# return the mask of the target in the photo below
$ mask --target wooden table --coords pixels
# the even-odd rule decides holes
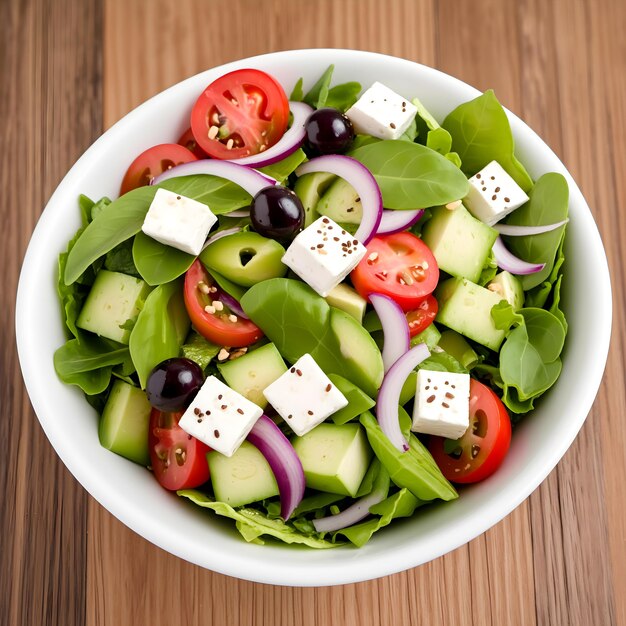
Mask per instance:
[[[5,282],[0,318],[3,335],[0,365],[0,439],[5,454],[0,473],[4,495],[0,518],[0,624],[11,625],[256,625],[369,624],[601,626],[626,623],[626,402],[624,380],[626,261],[620,239],[626,237],[626,157],[626,4],[621,0],[457,0],[174,0],[1,0],[0,5],[0,155],[1,264]],[[76,158],[105,129],[146,98],[189,75],[230,60],[269,51],[305,47],[345,47],[379,51],[432,65],[482,89],[493,87],[504,104],[528,122],[560,156],[582,188],[601,229],[611,265],[615,295],[613,343],[604,382],[591,415],[569,452],[540,488],[502,523],[455,552],[414,570],[362,584],[316,589],[281,588],[243,582],[203,570],[166,554],[129,531],[88,496],[55,456],[31,410],[19,370],[13,333],[14,297],[20,264],[27,242],[47,198]],[[589,324],[594,324],[593,285],[580,285],[589,291]]]

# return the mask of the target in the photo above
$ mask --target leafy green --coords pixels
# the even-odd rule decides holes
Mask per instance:
[[[331,415],[331,418],[335,424],[344,424],[358,416],[375,405],[375,401],[355,385],[348,380],[336,374],[330,374],[329,378],[332,382],[348,401],[348,405]]]
[[[431,352],[438,344],[441,337],[441,334],[434,324],[429,324],[422,332],[411,338],[410,343],[411,348],[420,343],[425,343]]]
[[[192,332],[185,342],[182,346],[182,356],[195,362],[204,370],[220,351],[221,346],[214,344],[210,342],[197,332]]]
[[[390,524],[393,519],[404,517],[409,517],[414,513],[415,509],[424,504],[424,502],[415,497],[408,489],[402,488],[397,492],[376,505],[370,507],[370,512],[375,515],[380,515],[380,517],[363,522],[338,531],[336,534],[345,536],[348,540],[356,546],[361,547],[370,540],[373,534],[382,528]]]
[[[304,99],[303,83],[303,79],[301,76],[296,83],[289,97],[290,101],[300,102]]]
[[[529,194],[530,201],[512,213],[507,220],[507,224],[522,225],[546,225],[556,223],[566,219],[568,215],[569,191],[567,181],[560,173],[547,173],[540,177]],[[507,246],[512,253],[529,262],[546,264],[542,271],[520,277],[524,290],[532,289],[548,279],[552,272],[557,256],[563,257],[557,254],[564,238],[566,224],[559,228],[542,234],[505,238]],[[557,279],[554,275],[551,284]]]
[[[130,335],[129,347],[131,356],[137,370],[141,387],[144,388],[149,374],[156,365],[165,359],[178,356],[189,327],[189,320],[183,300],[183,284],[180,279],[157,287],[149,294]]]
[[[513,326],[517,326],[524,323],[524,318],[522,314],[515,310],[509,302],[505,300],[501,300],[498,304],[493,306],[490,313],[496,329],[508,331]]]
[[[177,492],[179,496],[187,498],[200,507],[211,509],[219,515],[235,520],[237,528],[247,542],[258,541],[261,537],[266,535],[280,540],[288,544],[297,543],[320,549],[332,548],[340,544],[333,543],[320,539],[313,535],[305,535],[292,526],[279,519],[270,519],[258,510],[246,507],[241,507],[236,510],[226,503],[217,502],[202,492],[195,490],[182,490]]]
[[[450,152],[452,145],[452,139],[448,131],[442,128],[438,128],[428,132],[426,143],[427,147],[437,152],[445,157]]]
[[[526,193],[532,188],[532,180],[524,168],[514,155],[514,141],[509,122],[505,112],[492,90],[489,90],[475,99],[460,105],[447,116],[442,125],[452,136],[452,148],[462,160],[462,170],[468,175],[473,175],[493,160],[497,161],[521,187]]]
[[[76,321],[88,292],[88,288],[78,283],[74,283],[70,285],[66,285],[63,279],[67,262],[68,255],[75,243],[82,233],[83,227],[77,231],[74,237],[68,244],[67,251],[60,254],[58,260],[58,271],[57,292],[60,300],[65,327],[70,332],[65,335],[70,336],[78,337],[79,332],[76,326]]]
[[[355,498],[360,498],[369,495],[373,490],[382,469],[387,477],[387,492],[389,488],[389,475],[383,468],[378,458],[374,456],[363,479],[355,496]]]
[[[110,271],[118,272],[137,277],[141,277],[133,259],[133,240],[129,239],[117,245],[105,255],[104,268]]]
[[[426,501],[438,498],[448,501],[459,497],[454,488],[443,476],[429,452],[414,435],[410,435],[409,442],[410,450],[404,453],[397,450],[380,428],[376,419],[370,412],[365,412],[360,419],[361,424],[365,427],[369,442],[377,457],[388,472],[392,480],[398,487],[408,489],[415,497]]]
[[[418,98],[413,98],[412,103],[417,107],[416,123],[418,136],[425,139],[422,143],[446,157],[449,155],[452,145],[452,138],[449,132],[443,128],[426,108]],[[454,157],[449,159],[460,169],[460,160],[458,160],[458,155],[454,154]]]
[[[153,286],[173,281],[187,271],[196,257],[177,249],[159,242],[140,231],[135,237],[132,247],[132,257],[137,270],[146,283]]]
[[[477,282],[480,286],[485,286],[494,279],[498,271],[498,268],[493,251],[490,251],[480,276]]]
[[[349,154],[359,161],[371,171],[380,187],[383,198],[384,206],[390,209],[409,209],[417,207],[428,207],[445,204],[465,196],[468,192],[469,184],[463,173],[448,160],[433,150],[419,144],[402,141],[386,140],[360,146]]]
[[[410,124],[406,131],[398,138],[401,140],[411,142],[415,141],[418,135],[417,124],[414,118]]]
[[[468,371],[459,361],[450,354],[442,350],[440,351],[433,351],[430,356],[419,364],[418,369],[424,369],[432,371],[436,371],[456,373],[467,373]]]
[[[107,207],[112,202],[109,198],[105,196],[100,199],[96,202],[92,206],[89,213],[89,221],[93,221],[100,213],[103,209]]]
[[[318,513],[327,507],[343,500],[346,496],[339,494],[335,494],[324,492],[316,492],[311,495],[302,499],[300,503],[293,512],[292,517],[294,520],[303,515],[314,511],[318,517]]]
[[[566,334],[568,330],[568,324],[564,314],[560,307],[561,291],[562,275],[560,275],[555,283],[552,294],[552,302],[548,310],[560,321],[564,329]]]
[[[228,294],[237,300],[241,300],[246,291],[246,289],[234,283],[213,269],[207,271],[217,284],[221,290]]]
[[[334,65],[330,65],[315,84],[303,98],[304,102],[317,109],[324,107],[329,93],[330,83],[332,79],[332,75],[334,70]]]
[[[157,186],[198,201],[207,205],[216,216],[249,206],[252,197],[242,188],[229,180],[209,175],[194,175],[182,177],[172,178],[162,182]]]
[[[344,112],[350,108],[357,100],[362,88],[360,83],[356,82],[347,82],[335,86],[330,89],[325,104],[326,107],[332,107]]]
[[[372,397],[376,395],[383,376],[382,357],[369,333],[353,318],[344,312],[329,306],[325,299],[315,293],[308,285],[296,280],[277,278],[263,281],[251,287],[241,299],[241,306],[248,316],[258,325],[287,361],[292,363],[308,352],[327,374],[338,374],[348,379]],[[354,350],[357,344],[359,353]]]
[[[280,161],[258,169],[259,171],[275,179],[281,183],[285,181],[306,159],[306,155],[303,150],[300,148]]]

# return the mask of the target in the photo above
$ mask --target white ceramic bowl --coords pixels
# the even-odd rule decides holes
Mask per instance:
[[[175,140],[187,127],[188,112],[202,88],[227,71],[249,66],[262,69],[279,78],[288,93],[300,75],[309,86],[331,62],[336,65],[334,81],[356,80],[367,86],[378,79],[407,97],[418,96],[439,119],[458,104],[476,96],[479,92],[455,78],[409,61],[368,52],[320,49],[279,52],[235,62],[198,74],[162,92],[131,112],[98,139],[74,165],[52,196],[35,229],[23,265],[17,296],[17,343],[24,378],[34,409],[48,438],[67,467],[92,496],[131,529],[167,551],[206,568],[232,576],[272,584],[312,586],[340,584],[370,579],[414,567],[455,549],[491,527],[522,502],[546,477],[568,448],[584,422],[599,387],[606,361],[611,327],[611,287],[605,255],[597,227],[581,193],[562,163],[538,136],[514,115],[509,114],[519,157],[534,178],[548,171],[562,172],[568,180],[571,194],[563,305],[570,323],[561,378],[536,409],[515,431],[509,456],[493,478],[465,490],[457,501],[418,512],[412,519],[397,521],[377,534],[363,549],[344,548],[322,551],[300,549],[271,543],[261,546],[244,542],[229,520],[223,520],[164,491],[146,470],[100,447],[97,434],[97,416],[77,389],[60,383],[53,370],[53,352],[64,341],[55,288],[57,256],[80,224],[75,198],[82,192],[95,199],[103,195],[116,196],[123,173],[133,157],[153,144]],[[588,293],[576,285],[594,285],[595,323],[588,325]]]

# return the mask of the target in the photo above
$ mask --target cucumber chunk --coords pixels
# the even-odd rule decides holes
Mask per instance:
[[[115,380],[105,406],[100,420],[98,433],[100,442],[103,447],[141,465],[146,466],[150,464],[148,445],[148,439],[150,412],[152,408],[144,392],[140,389],[121,380]]]
[[[375,405],[375,401],[356,386],[348,380],[336,374],[329,374],[329,378],[332,382],[348,401],[348,405],[330,416],[334,423],[340,425],[348,422],[371,408]]]
[[[210,472],[210,476],[216,500],[228,504],[233,507],[241,506],[279,495],[278,485],[269,464],[261,452],[251,443],[244,441],[238,449],[231,457],[227,457],[216,451],[209,452],[207,456]]]
[[[291,441],[302,463],[307,486],[317,490],[346,495],[355,496],[366,473],[372,456],[372,452],[364,432],[359,424],[351,423],[340,425],[323,423],[302,437],[296,437]]]

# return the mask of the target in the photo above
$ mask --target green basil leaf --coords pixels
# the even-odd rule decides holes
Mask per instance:
[[[327,99],[334,69],[334,65],[330,65],[320,78],[306,95],[304,96],[303,101],[313,107],[317,109],[324,107]]]
[[[390,209],[408,209],[418,207],[428,207],[444,204],[466,196],[470,185],[463,173],[448,160],[436,152],[422,145],[403,141],[384,140],[374,143],[363,145],[349,154],[368,168],[374,176],[382,192],[384,206]]]
[[[175,248],[163,244],[146,235],[141,231],[135,236],[132,248],[132,257],[139,273],[145,282],[152,286],[163,284],[176,279],[187,271],[196,257]]]
[[[190,325],[183,298],[183,283],[181,279],[157,287],[149,294],[130,335],[129,346],[131,356],[139,377],[141,388],[145,388],[147,379],[152,369],[159,363],[165,359],[178,356]]]
[[[532,179],[514,155],[514,142],[508,119],[504,110],[491,89],[480,96],[457,107],[446,117],[442,125],[452,136],[452,148],[461,159],[463,171],[469,176],[473,175],[493,160],[497,161],[521,187],[526,193],[532,188]]]

